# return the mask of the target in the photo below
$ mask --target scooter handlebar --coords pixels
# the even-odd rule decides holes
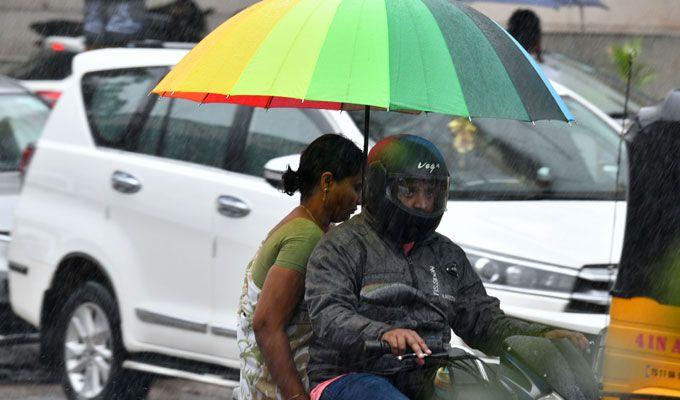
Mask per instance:
[[[391,354],[392,352],[390,345],[387,342],[379,340],[368,340],[364,342],[364,350],[363,348],[365,354]]]
[[[376,340],[367,340],[364,343],[363,353],[370,355],[381,355],[392,354],[392,350],[390,345],[386,341]],[[426,343],[429,349],[434,353],[446,353],[450,347],[448,343],[444,343],[440,340],[425,340]]]

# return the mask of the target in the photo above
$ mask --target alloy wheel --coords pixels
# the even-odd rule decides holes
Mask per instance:
[[[71,387],[81,397],[88,399],[94,398],[100,394],[108,382],[113,362],[113,337],[108,317],[101,307],[94,303],[88,302],[80,305],[75,309],[68,323],[64,344],[64,364]]]

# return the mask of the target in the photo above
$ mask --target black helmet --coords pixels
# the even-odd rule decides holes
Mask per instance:
[[[399,243],[405,243],[422,240],[436,229],[446,208],[449,189],[449,173],[442,155],[432,143],[425,139],[411,135],[394,135],[386,138],[378,142],[369,152],[364,201],[365,207],[374,220],[380,233]],[[405,205],[417,197],[425,201],[425,206],[414,203]]]

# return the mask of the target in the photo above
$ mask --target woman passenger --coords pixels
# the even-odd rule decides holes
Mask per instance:
[[[308,344],[313,334],[303,302],[306,263],[316,244],[332,223],[344,221],[355,211],[361,195],[361,173],[365,158],[361,150],[349,139],[337,134],[326,134],[316,139],[303,151],[297,172],[289,169],[283,176],[284,192],[292,196],[298,189],[301,194],[300,205],[291,210],[269,233],[248,266],[239,311],[238,344],[241,352],[240,399],[309,400],[306,370],[308,359]]]

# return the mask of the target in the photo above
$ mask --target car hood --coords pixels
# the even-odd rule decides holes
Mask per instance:
[[[450,201],[437,231],[445,235],[467,250],[477,249],[492,253],[578,269],[585,265],[615,263],[619,260],[625,222],[625,202],[601,201],[486,201],[482,202]]]

